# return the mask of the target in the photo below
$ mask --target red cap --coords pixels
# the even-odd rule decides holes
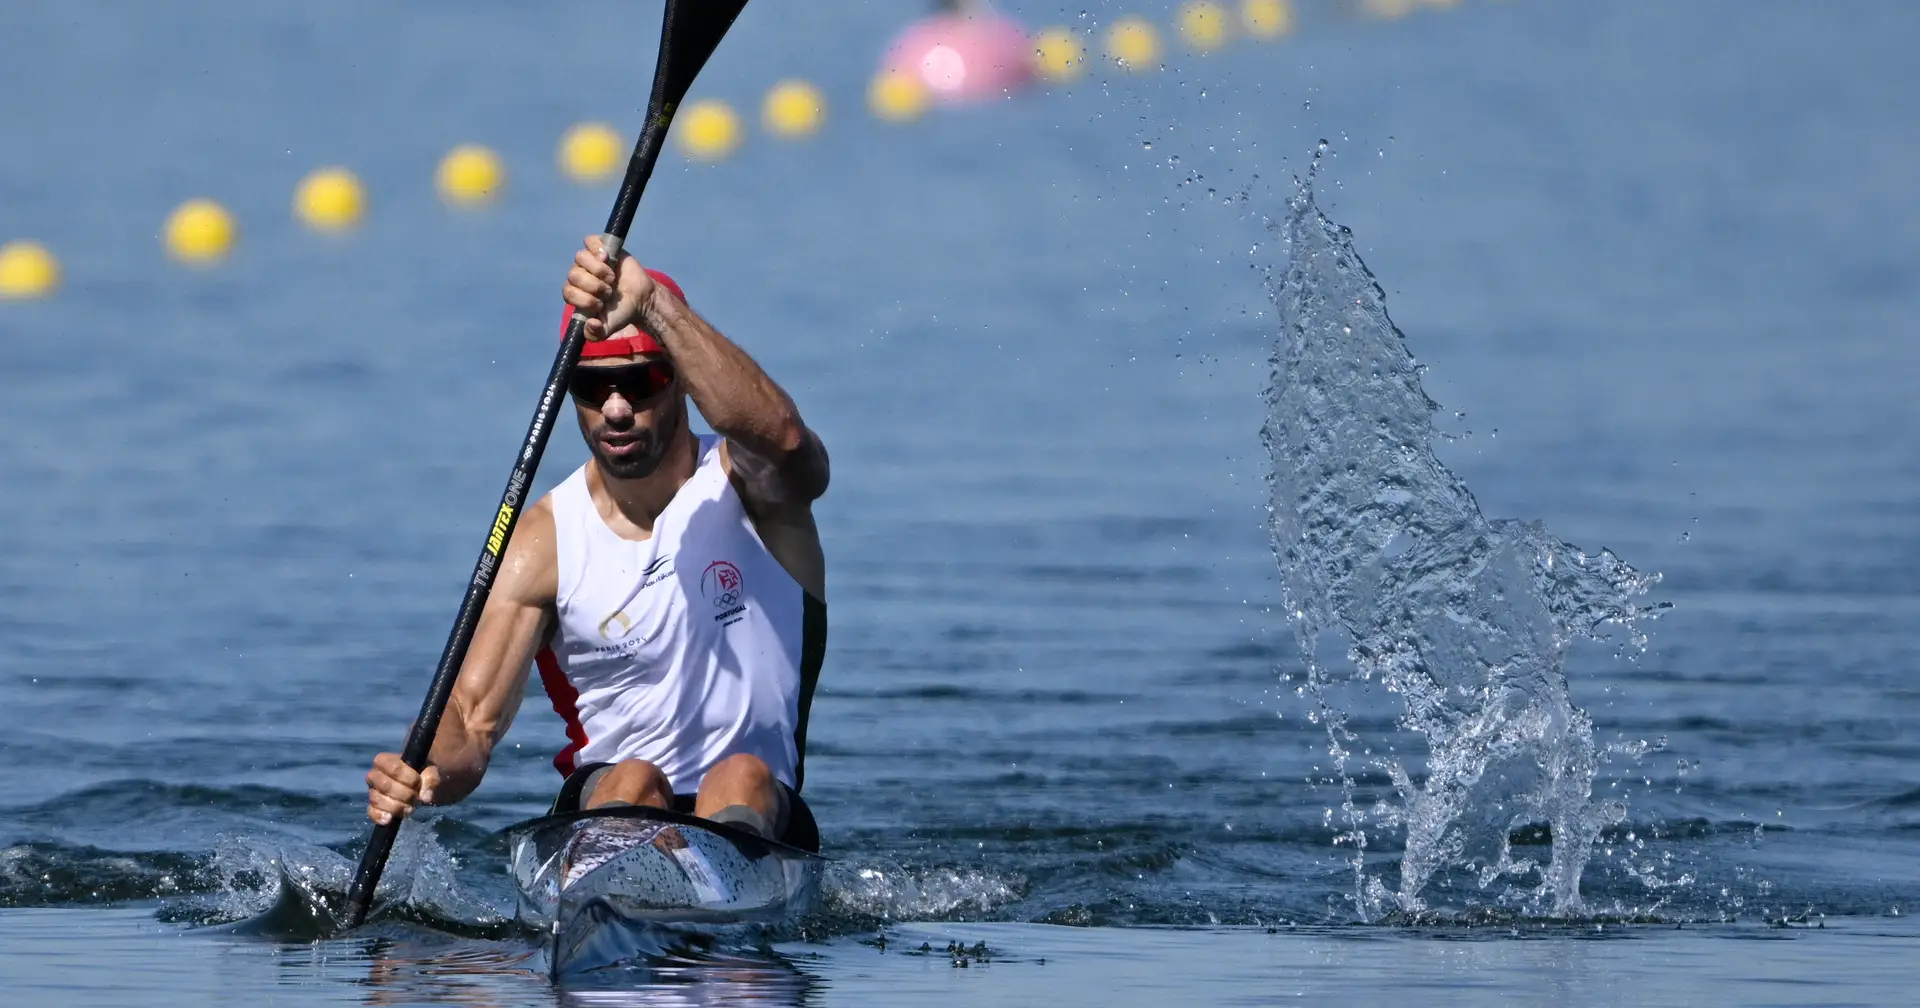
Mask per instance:
[[[666,353],[665,349],[657,339],[636,324],[633,335],[629,337],[619,337],[585,343],[581,353],[582,359],[603,357]],[[686,298],[680,286],[667,274],[650,268],[645,271],[657,284],[662,286],[684,303]],[[561,322],[560,337],[564,340],[567,329],[575,312],[574,306],[566,304]]]

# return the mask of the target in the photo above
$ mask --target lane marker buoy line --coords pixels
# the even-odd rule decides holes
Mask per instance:
[[[1083,77],[1091,65],[1103,64],[1122,77],[1164,68],[1167,55],[1161,31],[1145,17],[1121,14],[1112,18],[1101,32],[1062,26],[1045,27],[1033,34],[1033,75],[1042,84],[1067,84]],[[1269,42],[1292,36],[1299,26],[1296,0],[1187,0],[1174,11],[1173,34],[1187,53],[1201,59],[1243,39]],[[229,210],[212,198],[198,197],[182,202],[165,221],[158,237],[165,254],[178,264],[198,268],[217,266],[231,255],[240,237],[240,226]],[[315,169],[297,184],[292,201],[292,215],[311,230],[327,234],[349,234],[362,223],[368,206],[366,187],[348,167],[328,166]],[[453,147],[438,164],[433,185],[440,198],[451,210],[476,211],[497,203],[509,184],[504,162],[492,148],[473,142]],[[746,144],[744,120],[729,102],[705,97],[683,108],[673,128],[673,142],[689,160],[712,163],[730,158]],[[558,174],[576,184],[603,185],[618,175],[627,155],[626,138],[603,122],[581,122],[564,132],[554,153]],[[789,77],[774,83],[761,97],[759,121],[763,134],[789,143],[819,136],[829,120],[829,100],[811,81]],[[0,243],[0,301],[32,301],[54,296],[62,284],[62,265],[46,243],[28,237]],[[922,118],[937,98],[915,74],[893,70],[872,77],[865,95],[867,111],[882,122],[902,124]],[[1376,21],[1398,21],[1423,8],[1455,9],[1463,0],[1358,0],[1356,13]]]

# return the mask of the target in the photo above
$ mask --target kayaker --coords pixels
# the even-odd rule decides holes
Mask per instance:
[[[424,770],[416,774],[396,753],[379,753],[367,777],[370,819],[384,824],[420,805],[456,803],[477,788],[524,695],[530,667],[535,665],[570,742],[553,761],[564,777],[553,811],[566,812],[624,803],[678,809],[816,850],[819,835],[800,793],[808,710],[825,646],[824,557],[811,507],[829,485],[828,455],[789,397],[748,355],[689,307],[677,283],[623,252],[609,265],[596,235],[576,255],[563,289],[567,316],[585,311],[587,343],[569,388],[591,459],[524,513],[509,544]],[[697,436],[689,425],[689,397],[718,436]]]

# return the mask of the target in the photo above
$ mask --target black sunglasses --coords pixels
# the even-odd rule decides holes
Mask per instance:
[[[670,360],[662,358],[638,363],[616,366],[575,366],[569,378],[569,392],[576,401],[590,408],[599,409],[616,390],[630,405],[638,406],[665,392],[675,379],[676,373]]]

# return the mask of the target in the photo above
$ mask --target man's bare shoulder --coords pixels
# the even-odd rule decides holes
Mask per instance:
[[[558,589],[558,572],[554,509],[550,493],[526,509],[517,523],[505,553],[495,585],[495,591],[522,605],[548,607],[554,605]]]

